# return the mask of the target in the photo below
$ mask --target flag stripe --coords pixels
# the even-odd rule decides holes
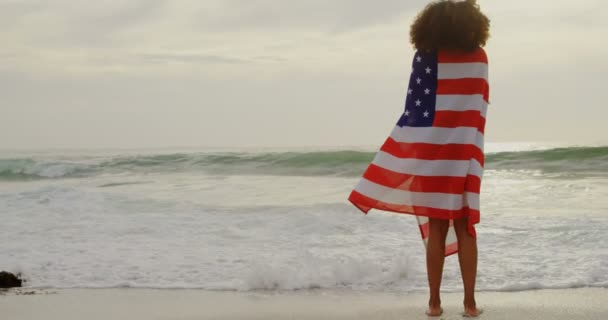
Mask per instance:
[[[446,248],[445,255],[446,257],[449,256],[458,252],[458,242],[455,240],[448,242],[449,239],[446,238]],[[453,228],[450,229],[453,230]]]
[[[454,211],[459,211],[468,206],[462,205],[465,203],[464,198],[469,199],[469,208],[479,210],[478,203],[479,194],[471,193],[457,194],[418,192],[414,192],[402,190],[391,189],[378,184],[363,178],[356,187],[356,191],[365,196],[390,204],[417,207],[426,207]]]
[[[441,176],[419,176],[394,172],[372,164],[365,173],[363,177],[370,181],[388,188],[392,188],[398,190],[406,190],[414,192],[448,193],[451,194],[462,194],[463,184],[466,192],[475,192],[479,193],[481,182],[479,177],[469,175],[461,177]]]
[[[484,138],[483,134],[479,132],[477,128],[463,127],[451,128],[429,127],[404,127],[396,126],[392,132],[390,137],[397,142],[410,143],[448,144],[466,144],[475,141],[474,145],[481,150],[483,150],[484,144]]]
[[[436,127],[450,128],[467,127],[471,127],[476,128],[480,133],[484,134],[485,128],[485,119],[479,111],[464,111],[460,112],[454,111],[436,111],[433,126]]]
[[[449,256],[457,252],[458,248],[457,236],[455,230],[453,226],[453,220],[451,220],[450,226],[447,233],[446,237],[446,241],[445,256]],[[420,216],[417,216],[420,229],[423,240],[425,247],[428,245],[428,241],[430,226],[428,218]]]
[[[480,196],[479,191],[475,191],[477,192],[465,192],[464,195],[464,206],[472,209],[479,210],[480,210]]]
[[[464,176],[468,174],[481,178],[483,174],[483,168],[479,162],[475,160],[430,160],[408,159],[402,159],[388,153],[380,151],[376,156],[373,162],[376,165],[398,173],[426,176]]]
[[[488,77],[488,68],[487,64],[474,62],[475,63],[439,63],[438,72],[438,79],[453,79],[476,78],[483,79],[487,81]]]
[[[436,111],[479,111],[485,118],[487,111],[488,103],[484,100],[484,96],[480,94],[474,95],[438,95],[436,102]]]
[[[450,220],[450,225],[446,237],[446,241],[445,256],[448,256],[457,252],[458,250],[458,245],[456,233],[453,224],[453,220]],[[422,237],[425,247],[428,246],[429,229],[430,227],[429,222],[429,218],[422,216],[416,216]]]
[[[483,95],[485,102],[489,101],[489,89],[487,81],[485,79],[471,78],[465,79],[439,79],[437,89],[437,95]]]
[[[464,208],[457,210],[448,210],[431,207],[414,206],[402,204],[393,204],[371,198],[357,191],[353,191],[348,200],[360,209],[361,206],[386,211],[398,213],[405,213],[432,218],[443,219],[460,219],[468,216],[470,212],[476,211],[468,208]]]
[[[423,239],[427,239],[429,235],[430,231],[430,222],[420,223],[420,220],[419,222],[419,228],[420,228]]]
[[[482,150],[471,144],[451,144],[443,145],[420,143],[400,143],[389,137],[380,150],[401,158],[409,158],[429,160],[463,160],[476,159],[483,167],[484,163],[484,155]]]

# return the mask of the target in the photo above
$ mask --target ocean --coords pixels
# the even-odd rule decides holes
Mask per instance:
[[[0,270],[22,273],[31,288],[183,288],[236,291],[269,290],[346,289],[360,291],[419,292],[427,290],[424,249],[414,216],[373,211],[365,216],[345,200],[375,153],[373,149],[359,148],[354,151],[341,149],[303,150],[126,150],[0,151]],[[562,146],[535,144],[489,144],[481,200],[481,222],[478,226],[479,260],[478,289],[482,291],[518,291],[551,288],[608,287],[608,146]],[[457,256],[447,258],[443,284],[444,291],[460,291],[461,285]]]

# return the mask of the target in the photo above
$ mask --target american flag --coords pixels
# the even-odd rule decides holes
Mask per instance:
[[[390,136],[383,145],[348,199],[366,214],[372,209],[416,215],[424,243],[428,242],[429,218],[451,219],[451,224],[446,241],[446,256],[458,252],[457,240],[452,220],[465,217],[469,218],[468,232],[476,236],[474,225],[480,221],[480,203],[479,198],[484,162],[484,133],[489,96],[488,73],[488,61],[485,51],[480,48],[474,52],[458,53],[444,51],[434,52],[417,52],[414,58],[404,111]]]

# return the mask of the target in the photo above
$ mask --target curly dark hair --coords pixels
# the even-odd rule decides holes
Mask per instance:
[[[410,34],[410,41],[416,49],[425,51],[446,50],[473,51],[485,45],[490,35],[490,20],[481,10],[475,0],[458,1],[450,0],[439,0],[428,4],[424,10],[419,13],[411,27]]]

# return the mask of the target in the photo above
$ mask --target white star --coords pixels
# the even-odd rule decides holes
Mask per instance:
[[[426,73],[429,74],[431,74],[432,69],[429,67],[426,68]]]
[[[412,89],[408,89],[408,95],[412,95],[413,91]]]
[[[419,56],[416,57],[417,62],[422,62],[422,58]]]
[[[421,102],[422,101],[418,100],[416,102],[415,100],[416,106],[421,106]]]
[[[418,78],[416,79],[418,80],[416,80],[418,84],[421,84],[422,79]]]
[[[428,111],[425,111],[423,115],[424,115],[425,118],[428,118],[430,114]]]
[[[425,94],[428,95],[429,95],[431,90],[427,88],[427,89],[424,90]]]
[[[414,74],[415,70],[415,68],[412,68],[411,70],[411,74]]]
[[[406,110],[405,112],[405,116],[409,116],[410,113],[409,110]]]

